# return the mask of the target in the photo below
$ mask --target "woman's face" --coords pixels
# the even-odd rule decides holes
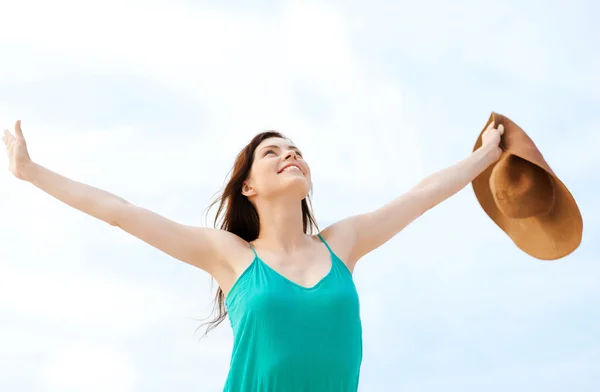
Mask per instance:
[[[301,200],[307,197],[311,187],[310,169],[298,148],[293,145],[290,140],[275,137],[266,139],[259,144],[254,153],[254,161],[248,178],[245,183],[244,194],[249,197],[255,196],[268,198],[280,196],[287,193],[296,197]]]

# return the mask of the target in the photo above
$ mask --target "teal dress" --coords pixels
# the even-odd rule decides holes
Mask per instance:
[[[336,256],[323,238],[319,235],[331,255],[331,270],[321,281],[311,288],[301,286],[284,277],[263,262],[252,247],[255,255],[254,260],[235,283],[226,298],[226,304],[234,337],[234,341],[229,373],[223,392],[357,392],[362,355],[362,331],[357,292],[350,272],[344,263]]]

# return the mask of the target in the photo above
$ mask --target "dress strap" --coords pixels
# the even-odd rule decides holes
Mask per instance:
[[[330,253],[331,254],[333,255],[334,253],[327,242],[325,240],[319,232],[317,235],[327,248]]]
[[[255,256],[255,258],[258,258],[258,255],[253,245],[250,242],[248,243],[253,252]]]

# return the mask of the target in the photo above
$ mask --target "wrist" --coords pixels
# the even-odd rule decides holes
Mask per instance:
[[[501,151],[499,147],[487,144],[477,149],[472,155],[474,168],[474,176],[476,177],[484,171],[495,162],[497,161],[500,155]]]
[[[29,182],[33,182],[33,180],[35,176],[35,172],[38,165],[32,161],[28,161],[27,163],[23,164],[19,171],[20,175],[18,176],[23,180]]]
[[[499,159],[502,152],[501,148],[497,145],[491,144],[486,144],[481,147],[481,149],[484,155],[484,160],[487,164],[486,167],[492,164],[498,160]]]

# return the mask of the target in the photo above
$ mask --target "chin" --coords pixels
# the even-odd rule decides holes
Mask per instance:
[[[290,195],[296,196],[299,200],[303,200],[309,195],[310,189],[310,185],[309,181],[305,178],[299,178],[290,179],[290,181],[285,181],[285,184],[282,184],[281,192]]]

